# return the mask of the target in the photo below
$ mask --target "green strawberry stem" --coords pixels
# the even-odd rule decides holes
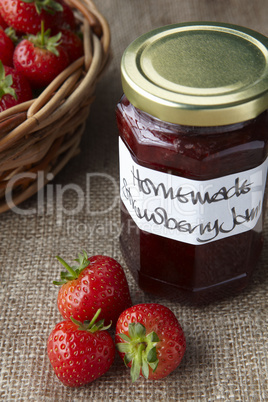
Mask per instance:
[[[41,37],[40,35],[41,43],[41,47],[44,48],[45,44],[45,35],[44,26],[44,22],[42,19],[41,24]]]
[[[71,321],[75,324],[77,325],[79,330],[94,333],[98,331],[103,331],[109,329],[112,324],[112,321],[109,325],[105,326],[104,325],[104,319],[101,320],[96,323],[96,321],[101,312],[101,309],[102,308],[98,309],[91,321],[87,321],[87,320],[82,323],[80,321],[76,320],[72,317],[71,316]]]
[[[154,371],[156,370],[158,363],[157,353],[156,346],[160,340],[155,332],[151,332],[150,334],[146,335],[146,328],[142,324],[138,323],[130,323],[128,329],[129,337],[125,334],[118,334],[125,343],[120,343],[116,344],[118,351],[125,354],[124,358],[124,362],[127,367],[130,362],[131,364],[131,374],[132,382],[135,382],[139,377],[142,371],[143,376],[148,379],[149,375],[149,366]]]
[[[17,96],[15,91],[13,87],[12,89],[13,79],[11,74],[7,75],[5,75],[5,70],[3,64],[0,59],[0,100],[1,100],[3,96],[8,94],[12,96],[13,98],[17,99]]]
[[[78,255],[78,259],[74,259],[80,264],[77,266],[71,266],[59,256],[56,256],[57,260],[66,268],[67,272],[63,271],[62,273],[61,271],[61,281],[53,281],[54,286],[55,285],[62,285],[78,278],[80,274],[90,263],[88,259],[87,253],[83,250],[83,255],[79,253]]]
[[[45,31],[44,26],[44,22],[42,19],[41,24],[41,30],[37,35],[33,35],[31,34],[27,36],[27,39],[32,42],[35,46],[49,51],[50,52],[51,52],[57,56],[59,56],[59,53],[57,49],[61,42],[60,41],[62,34],[61,32],[60,32],[53,36],[50,36],[51,30],[49,29]]]

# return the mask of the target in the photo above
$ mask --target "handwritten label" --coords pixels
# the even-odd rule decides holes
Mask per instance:
[[[120,137],[119,142],[120,170],[120,196],[131,217],[139,228],[144,231],[194,245],[200,245],[249,231],[255,227],[261,214],[267,174],[268,159],[261,165],[256,168],[211,180],[203,181],[192,180],[147,168],[140,165],[135,162],[126,146]]]

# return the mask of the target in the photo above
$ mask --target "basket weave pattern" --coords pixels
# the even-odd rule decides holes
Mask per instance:
[[[42,184],[46,184],[47,173],[52,173],[54,177],[66,164],[69,160],[79,152],[79,145],[94,97],[95,85],[108,62],[110,50],[110,30],[107,22],[98,10],[92,0],[68,0],[68,4],[72,7],[83,31],[84,51],[84,56],[76,61],[68,67],[59,75],[54,80],[37,98],[20,104],[0,113],[0,214],[25,200],[38,191],[37,171],[43,171],[45,180]]]

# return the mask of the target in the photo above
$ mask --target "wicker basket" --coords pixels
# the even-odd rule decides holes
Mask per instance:
[[[5,111],[0,114],[0,214],[25,200],[31,196],[47,183],[47,177],[54,177],[66,164],[69,160],[79,152],[79,146],[94,95],[95,85],[108,62],[110,50],[110,30],[107,22],[91,0],[68,0],[68,4],[72,7],[83,31],[84,45],[84,56],[77,60],[56,77],[52,83],[41,93],[39,97],[15,106]],[[44,179],[42,183],[37,179],[39,171],[42,171]]]

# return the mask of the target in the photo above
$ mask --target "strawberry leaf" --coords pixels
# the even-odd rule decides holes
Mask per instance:
[[[128,360],[128,357],[129,345],[125,343],[119,343],[117,348],[119,352],[127,354],[125,356],[128,362],[128,363],[132,360]]]
[[[157,342],[161,341],[160,340],[156,333],[155,332],[151,332],[151,333],[147,335],[147,338],[148,342],[153,342],[151,343]]]
[[[0,98],[1,100],[3,96],[8,94],[12,96],[15,99],[17,99],[17,96],[14,88],[12,88],[13,80],[12,76],[11,74],[7,75],[5,74],[5,70],[2,62],[0,60]]]
[[[152,369],[154,373],[157,368],[159,362],[158,358],[157,360],[151,363],[149,363],[149,365]]]
[[[125,334],[118,334],[119,336],[124,342],[120,342],[115,345],[120,353],[124,353],[124,362],[126,366],[131,362],[131,374],[132,382],[136,381],[140,375],[141,371],[144,377],[147,378],[149,377],[149,367],[154,371],[156,370],[158,365],[157,350],[156,346],[160,340],[158,336],[155,332],[151,332],[146,337],[146,330],[145,326],[140,323],[134,323],[129,323],[128,330],[128,336]]]
[[[146,329],[145,328],[142,324],[138,323],[130,323],[128,329],[129,335],[131,339],[136,339],[145,337],[146,333]]]
[[[56,1],[52,0],[21,0],[24,2],[29,4],[30,3],[34,3],[37,12],[40,16],[41,11],[44,10],[48,13],[54,15],[56,11],[57,12],[62,12],[63,10],[63,8],[61,4]]]
[[[87,267],[88,267],[90,263],[88,259],[87,253],[83,250],[83,257],[80,253],[78,259],[75,260],[79,262],[79,266],[71,266],[59,256],[56,256],[57,260],[66,268],[67,272],[66,271],[62,271],[60,275],[61,277],[61,281],[53,281],[54,286],[55,285],[60,286],[70,281],[77,279],[82,271]]]
[[[76,324],[79,330],[88,332],[93,333],[100,331],[104,331],[110,328],[110,327],[112,323],[111,322],[108,326],[104,326],[104,319],[101,320],[97,322],[96,321],[101,312],[101,309],[98,309],[91,321],[86,320],[83,323],[71,317],[71,321],[75,324]]]
[[[5,29],[5,32],[8,37],[12,40],[14,44],[17,44],[19,40],[15,29],[13,27],[9,26],[9,27]]]
[[[129,359],[128,355],[126,354],[124,357],[124,363],[127,367],[128,365],[131,361],[133,359]]]
[[[119,334],[119,337],[125,341],[128,342],[130,341],[130,338],[125,334]],[[120,345],[122,345],[121,343]]]
[[[142,364],[142,360],[140,355],[141,353],[139,349],[138,352],[134,357],[132,360],[131,372],[131,376],[132,382],[134,382],[139,378]]]
[[[148,351],[147,357],[147,361],[150,363],[152,363],[156,361],[157,359],[157,355],[156,348],[154,347]]]
[[[145,378],[148,379],[149,375],[149,366],[147,361],[145,360],[147,359],[143,359],[142,362],[142,373]]]
[[[25,37],[37,47],[47,50],[59,57],[59,53],[57,48],[60,44],[61,42],[60,40],[62,35],[61,32],[60,32],[53,36],[50,36],[51,32],[50,28],[49,30],[44,31],[44,23],[42,20],[41,25],[41,32],[37,33],[37,35],[29,35]]]

